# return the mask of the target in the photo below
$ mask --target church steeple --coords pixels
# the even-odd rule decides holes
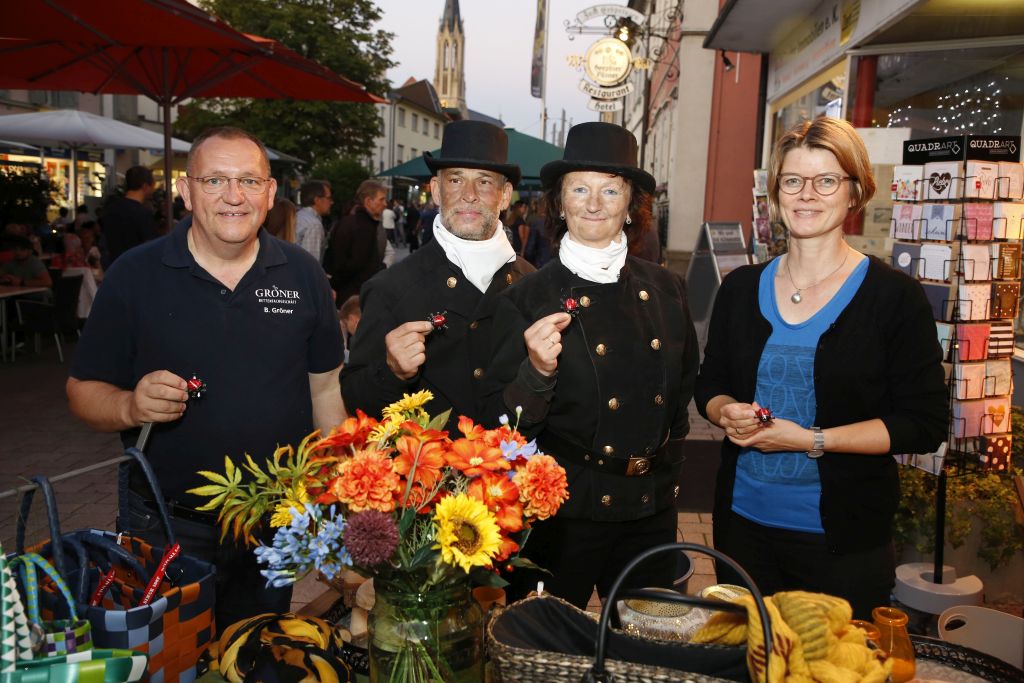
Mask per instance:
[[[446,0],[444,9],[439,24],[437,39],[437,52],[434,85],[443,108],[459,110],[461,118],[465,118],[467,110],[465,96],[464,65],[464,38],[463,25],[458,0]]]

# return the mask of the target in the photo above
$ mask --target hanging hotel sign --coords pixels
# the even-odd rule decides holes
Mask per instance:
[[[646,19],[642,13],[621,5],[602,4],[593,6],[579,12],[575,17],[576,23],[564,22],[572,40],[572,34],[605,34],[589,47],[584,55],[569,55],[566,60],[570,66],[585,73],[585,77],[580,80],[578,88],[592,98],[587,107],[594,111],[609,112],[623,109],[622,98],[634,91],[634,84],[626,82],[634,69],[650,69],[650,61],[645,57],[634,57],[631,47],[638,28]],[[600,20],[601,25],[586,26],[593,20]]]

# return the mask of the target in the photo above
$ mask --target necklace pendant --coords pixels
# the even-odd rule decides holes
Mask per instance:
[[[802,297],[800,291],[798,290],[791,295],[790,299],[794,304],[798,304],[802,302]]]

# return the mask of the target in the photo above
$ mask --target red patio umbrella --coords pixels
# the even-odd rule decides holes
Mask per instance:
[[[94,93],[146,95],[162,108],[165,144],[166,214],[170,222],[170,107],[192,97],[233,97],[370,102],[383,102],[358,85],[270,39],[240,33],[219,19],[181,0],[26,0],[0,22],[0,88],[17,89],[72,90]]]

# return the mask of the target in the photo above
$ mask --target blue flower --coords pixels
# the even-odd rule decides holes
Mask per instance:
[[[516,442],[502,441],[499,445],[503,455],[508,460],[513,461],[520,457],[528,459],[537,452],[537,448],[536,441],[534,440],[526,444],[521,446]]]
[[[326,516],[321,508],[307,503],[302,511],[295,509],[291,511],[292,523],[277,530],[270,546],[260,546],[254,551],[258,561],[270,567],[260,573],[268,580],[267,585],[277,587],[285,586],[295,582],[299,576],[315,569],[322,571],[328,578],[333,578],[343,566],[351,564],[351,559],[343,544],[343,534],[346,526],[343,517],[337,513],[333,505],[328,509]]]

